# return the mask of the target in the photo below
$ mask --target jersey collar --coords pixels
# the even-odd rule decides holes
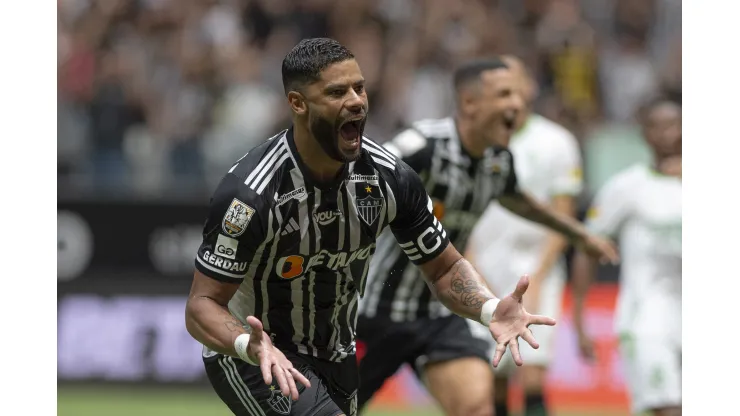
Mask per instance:
[[[334,180],[327,182],[320,182],[314,179],[310,171],[302,159],[298,151],[294,141],[294,129],[292,125],[286,133],[286,140],[290,151],[296,163],[298,169],[305,183],[320,189],[325,190],[335,189],[344,181],[349,177],[354,166],[354,162],[346,163],[343,166],[341,173]]]

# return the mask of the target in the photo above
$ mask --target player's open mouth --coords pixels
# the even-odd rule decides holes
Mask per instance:
[[[354,149],[358,147],[360,142],[361,130],[362,132],[363,119],[358,119],[356,120],[350,120],[343,123],[340,127],[340,134],[345,143],[350,147]]]
[[[517,114],[516,110],[512,112],[508,112],[504,114],[503,122],[506,129],[509,130],[513,130],[515,127]]]

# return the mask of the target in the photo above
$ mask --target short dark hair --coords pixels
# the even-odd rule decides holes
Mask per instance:
[[[655,94],[657,95],[652,95],[643,100],[637,109],[636,116],[637,120],[644,123],[655,109],[660,106],[664,104],[669,104],[677,106],[679,108],[681,108],[681,104],[672,98],[662,94]]]
[[[488,71],[498,69],[507,69],[508,67],[502,59],[498,57],[492,57],[494,58],[478,59],[467,62],[460,66],[455,70],[453,78],[455,91],[459,92],[461,88],[472,82],[478,81],[482,73]]]
[[[336,63],[355,58],[353,54],[336,40],[328,38],[308,38],[300,41],[285,57],[282,62],[282,77],[285,94],[291,91],[297,90],[320,79],[320,73],[329,66]]]

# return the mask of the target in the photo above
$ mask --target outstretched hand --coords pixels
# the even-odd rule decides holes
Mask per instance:
[[[520,367],[523,363],[519,349],[518,338],[520,337],[536,349],[540,347],[528,326],[533,324],[553,326],[556,322],[553,318],[530,314],[523,308],[522,299],[529,285],[529,277],[525,275],[519,281],[514,292],[500,300],[489,326],[490,331],[497,344],[493,360],[493,366],[497,367],[506,351],[508,345],[515,363]]]
[[[294,401],[299,399],[299,393],[296,384],[296,380],[308,388],[310,384],[309,380],[295,368],[285,355],[274,346],[269,336],[264,332],[262,324],[255,316],[249,316],[246,321],[252,330],[247,348],[247,352],[250,358],[257,358],[253,360],[259,363],[265,384],[271,385],[273,380],[273,374],[276,379],[282,393],[285,397],[291,397]]]
[[[589,234],[588,234],[575,243],[576,247],[583,251],[591,257],[597,259],[602,264],[608,264],[610,263],[614,265],[618,264],[620,260],[617,248],[612,241],[604,238]]]

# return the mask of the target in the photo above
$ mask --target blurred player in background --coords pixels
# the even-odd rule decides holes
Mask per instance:
[[[351,51],[330,38],[304,39],[283,58],[282,73],[285,94],[293,115],[291,127],[250,150],[228,170],[214,193],[195,263],[196,269],[184,316],[189,333],[204,345],[203,360],[209,380],[220,398],[235,415],[263,416],[268,415],[355,416],[357,409],[358,368],[355,356],[355,330],[358,305],[378,237],[385,228],[391,229],[394,248],[400,243],[414,270],[418,267],[438,299],[455,314],[482,322],[503,345],[493,360],[497,363],[508,344],[518,361],[518,337],[536,345],[528,326],[534,324],[555,325],[552,319],[527,314],[521,304],[528,282],[524,277],[515,292],[499,301],[489,290],[484,280],[450,243],[448,234],[433,214],[432,203],[418,175],[402,161],[363,135],[369,105],[361,71]],[[465,384],[478,383],[471,374]],[[441,339],[455,334],[434,334]]]
[[[633,413],[651,411],[658,416],[672,416],[681,414],[682,311],[681,306],[682,252],[681,109],[678,104],[665,98],[657,98],[650,101],[641,109],[639,116],[644,137],[654,153],[653,166],[635,165],[611,178],[597,194],[588,214],[587,225],[594,232],[618,238],[623,256],[615,328],[619,336],[620,352],[626,366],[626,373]],[[593,359],[593,345],[586,332],[584,318],[584,301],[589,283],[595,276],[597,263],[578,252],[573,264],[574,319],[582,355]]]
[[[458,247],[465,247],[471,232],[491,200],[499,198],[505,206],[517,215],[559,231],[583,247],[598,259],[616,260],[616,253],[611,243],[591,235],[575,220],[537,202],[519,189],[514,158],[507,147],[523,105],[518,79],[503,60],[496,58],[469,62],[457,69],[453,77],[457,98],[457,115],[443,119],[419,121],[386,144],[386,148],[406,162],[421,176],[425,187],[432,199],[433,212],[444,226],[450,240]],[[410,261],[423,254],[415,248],[398,244],[390,232],[380,236],[375,259],[371,264],[365,297],[361,302],[357,336],[364,344],[366,352],[360,363],[359,408],[363,408],[379,388],[406,362],[411,366],[448,416],[489,415],[493,413],[493,376],[489,362],[491,355],[488,342],[474,336],[465,319],[451,314],[427,288],[418,270]],[[503,269],[509,260],[501,258],[495,263]],[[518,355],[513,354],[516,363],[521,365]]]
[[[513,213],[496,202],[489,206],[472,235],[467,256],[488,280],[489,284],[501,290],[516,286],[518,274],[530,274],[530,288],[524,301],[528,308],[552,315],[559,315],[566,273],[562,255],[569,243],[563,236]],[[520,84],[526,105],[517,120],[517,130],[509,147],[516,161],[516,176],[520,187],[538,201],[563,216],[575,217],[576,196],[582,191],[581,159],[577,141],[573,135],[563,127],[531,111],[531,106],[536,96],[537,86],[522,62],[514,57],[505,55],[504,60],[511,69]],[[522,346],[521,351],[528,358],[520,373],[524,391],[526,416],[548,415],[543,393],[547,367],[552,357],[554,331],[543,331],[534,327],[533,332],[538,334],[539,350]],[[496,416],[508,415],[508,383],[517,368],[509,358],[496,370]],[[484,338],[492,342],[491,337],[482,332]]]

